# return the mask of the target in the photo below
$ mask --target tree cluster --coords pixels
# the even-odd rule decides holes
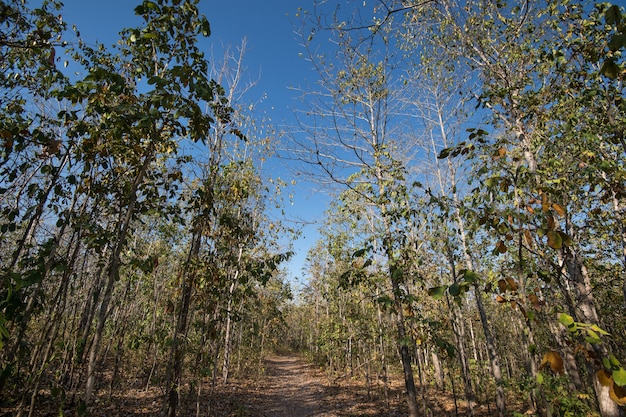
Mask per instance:
[[[169,416],[176,416],[181,399],[200,398],[204,384],[227,380],[232,372],[258,369],[263,353],[277,342],[282,326],[280,307],[292,296],[277,271],[289,254],[280,247],[277,233],[282,227],[267,216],[266,205],[275,195],[261,174],[261,162],[271,151],[250,111],[253,107],[242,102],[241,56],[228,52],[221,67],[206,60],[200,41],[210,35],[210,24],[198,9],[198,0],[145,0],[134,9],[141,24],[121,31],[116,46],[86,44],[75,27],[69,31],[60,1],[48,0],[33,8],[21,0],[0,2],[0,249],[0,402],[17,415],[35,415],[42,391],[52,397],[61,415],[70,408],[81,414],[88,412],[96,396],[124,385],[159,386],[166,395],[162,406]]]
[[[321,78],[320,89],[303,91],[304,110],[300,116],[298,133],[292,134],[293,157],[309,164],[311,174],[340,186],[320,243],[310,254],[310,283],[302,313],[293,316],[304,328],[293,340],[335,372],[361,375],[369,382],[382,379],[385,394],[387,368],[397,364],[403,370],[409,416],[428,413],[424,385],[462,387],[470,416],[477,401],[495,404],[494,415],[503,416],[515,409],[541,415],[623,415],[626,402],[626,362],[624,316],[626,301],[626,195],[624,191],[626,104],[624,100],[626,21],[619,6],[573,1],[474,1],[400,2],[380,0],[371,4],[347,2],[330,11],[321,5],[312,12],[302,12],[303,43]],[[316,319],[306,326],[300,318],[307,315]],[[333,49],[319,48],[330,38]],[[422,387],[416,389],[414,370]]]

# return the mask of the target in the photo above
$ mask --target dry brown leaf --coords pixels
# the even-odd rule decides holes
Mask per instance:
[[[565,210],[561,205],[554,203],[553,202],[552,207],[557,214],[561,217],[564,217],[565,215]]]
[[[517,291],[519,287],[518,283],[512,278],[508,277],[510,278],[506,278],[506,281],[508,285],[508,288],[512,291]]]
[[[526,241],[526,242],[531,248],[533,245],[533,241],[532,236],[529,230],[527,229],[525,229],[523,233],[524,233],[524,237]]]

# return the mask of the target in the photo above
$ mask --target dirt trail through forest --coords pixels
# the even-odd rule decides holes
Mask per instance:
[[[254,415],[260,417],[333,417],[339,415],[329,410],[330,405],[326,400],[327,384],[323,377],[315,374],[313,369],[300,358],[296,356],[271,357],[266,362],[266,375],[257,393],[254,403]]]

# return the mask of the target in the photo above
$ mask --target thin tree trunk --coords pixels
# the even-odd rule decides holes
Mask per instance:
[[[388,378],[388,374],[386,358],[386,351],[384,342],[384,338],[382,316],[381,308],[379,303],[376,303],[377,311],[378,338],[381,360],[381,365],[383,376],[383,386],[385,402],[386,406],[389,407],[389,395]],[[379,295],[377,292],[377,298]]]
[[[6,269],[11,272],[16,268],[35,232],[35,230],[43,214],[44,209],[49,198],[50,194],[56,185],[62,171],[69,159],[69,149],[59,164],[55,169],[54,175],[50,179],[45,190],[39,198],[39,201],[33,214],[30,218],[21,238],[17,243],[17,247],[13,253],[10,265]],[[11,364],[14,360],[20,346],[24,346],[22,342],[32,313],[36,306],[35,302],[36,298],[32,294],[29,298],[21,318],[17,326],[17,335],[10,339],[11,343],[6,345],[11,347],[6,354],[6,362]],[[51,269],[59,242],[68,223],[66,219],[61,227],[54,242],[47,255],[48,259],[43,273],[40,279],[45,279]],[[2,391],[9,375],[8,373],[3,373],[0,377],[0,393]],[[36,284],[36,292],[39,284]]]
[[[187,331],[188,319],[192,296],[194,275],[195,273],[193,263],[198,257],[202,238],[201,232],[195,232],[192,238],[191,245],[186,263],[185,263],[187,270],[181,273],[182,287],[176,326],[172,344],[166,382],[167,397],[166,412],[167,417],[175,417],[177,413],[182,375],[182,371],[185,348],[185,340]]]
[[[396,310],[395,316],[400,354],[404,377],[409,417],[418,417],[419,413],[417,399],[417,393],[414,380],[411,357],[407,343],[407,334],[405,326],[402,304],[398,297],[400,291],[400,287],[396,279],[391,278],[394,295],[393,303]]]
[[[228,291],[228,297],[226,315],[226,326],[224,338],[224,356],[222,372],[223,383],[225,384],[228,378],[230,362],[231,344],[231,329],[233,296],[239,277],[239,269],[243,252],[243,246],[240,245],[238,252],[237,263],[236,264],[237,268]]]
[[[495,342],[490,327],[482,300],[482,296],[481,291],[476,287],[474,293],[485,337],[487,350],[491,365],[492,373],[496,387],[496,404],[498,415],[498,417],[504,417],[506,413],[505,395],[499,362],[499,358],[495,346]]]
[[[431,356],[434,370],[435,386],[439,389],[443,391],[445,387],[444,386],[444,378],[443,371],[439,357],[434,349],[431,353]]]
[[[496,402],[498,417],[504,417],[506,413],[506,406],[504,388],[501,373],[499,356],[497,352],[494,340],[483,303],[482,298],[482,294],[476,282],[474,289],[475,299],[485,337],[487,350],[490,361],[492,372],[496,386]],[[453,197],[456,209],[455,213],[457,221],[467,269],[473,270],[473,261],[467,243],[463,220],[460,211],[460,207],[457,194],[453,192]]]
[[[126,244],[126,238],[128,234],[131,221],[135,213],[135,207],[137,200],[137,193],[140,186],[154,157],[153,152],[149,152],[145,158],[134,180],[128,196],[128,206],[118,227],[117,240],[113,249],[108,267],[108,271],[106,279],[104,295],[97,316],[98,322],[89,353],[89,359],[87,371],[87,380],[83,399],[86,404],[89,403],[95,385],[97,361],[105,325],[109,312],[109,305],[111,301],[114,285],[118,278],[121,262],[120,256],[122,250]]]
[[[460,309],[455,303],[450,303],[449,297],[446,298],[456,344],[459,355],[459,360],[461,368],[464,386],[464,392],[468,406],[467,411],[468,416],[474,416],[475,395],[472,386],[471,375],[467,358],[465,346],[465,333],[463,324],[460,318],[461,314]]]
[[[231,333],[232,311],[231,313],[233,293],[236,285],[236,278],[238,274],[238,270],[235,275],[235,279],[231,283],[229,287],[226,314],[226,319],[224,335],[224,353],[222,371],[222,383],[226,384],[229,374],[230,359],[231,347]]]

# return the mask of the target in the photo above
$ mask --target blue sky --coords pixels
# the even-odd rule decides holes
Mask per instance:
[[[307,9],[311,8],[312,0],[199,0],[200,11],[208,17],[212,32],[207,43],[207,53],[213,50],[214,55],[219,57],[222,49],[227,46],[238,47],[246,37],[247,49],[243,60],[251,79],[258,79],[258,83],[248,97],[252,102],[266,96],[260,109],[266,113],[277,127],[293,123],[293,109],[297,102],[297,94],[289,88],[313,86],[316,77],[309,63],[300,56],[302,51],[295,33],[297,22],[296,14],[299,7]],[[107,46],[116,42],[118,32],[123,28],[135,26],[139,21],[132,10],[141,0],[64,0],[63,17],[67,23],[76,25],[83,39],[90,43],[100,42]],[[298,217],[308,221],[316,221],[322,218],[327,199],[324,195],[314,192],[303,182],[290,191],[294,193],[293,205],[284,208],[288,217]],[[296,255],[287,267],[292,279],[298,278],[309,248],[318,238],[317,225],[310,224],[303,229],[302,237],[295,244]],[[273,160],[269,163],[272,176],[291,182],[292,174],[283,168],[280,161]]]

